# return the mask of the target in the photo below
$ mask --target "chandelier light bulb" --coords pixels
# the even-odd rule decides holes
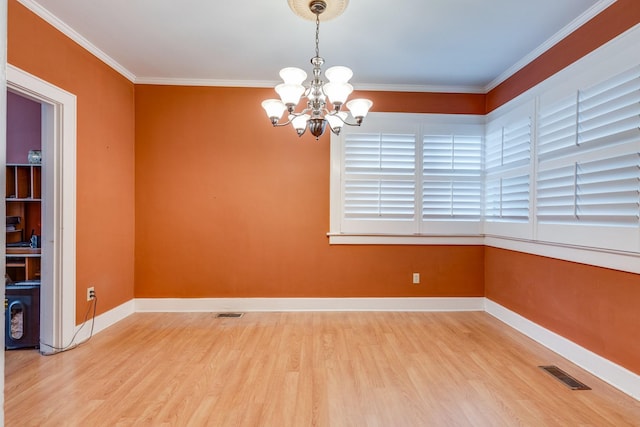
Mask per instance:
[[[283,114],[286,109],[286,105],[280,100],[276,99],[268,99],[264,101],[261,104],[264,109],[267,115],[271,119],[272,123],[275,119],[276,124]]]
[[[334,66],[329,68],[325,71],[325,75],[329,82],[336,83],[346,83],[350,80],[353,75],[353,73],[351,69],[347,67],[343,66]]]
[[[297,105],[299,101],[305,90],[304,86],[297,84],[292,84],[284,83],[276,86],[275,89],[282,101],[290,110]]]
[[[300,85],[304,82],[307,77],[307,73],[303,70],[299,68],[293,67],[287,67],[280,70],[279,74],[285,84],[289,84]]]
[[[367,99],[355,99],[350,101],[346,104],[352,115],[359,123],[363,121],[362,120],[367,114],[373,103],[373,102]]]
[[[303,114],[303,115],[292,117],[294,116],[289,116],[291,123],[299,136],[303,136],[301,135],[305,132],[307,125],[307,121],[312,117],[308,114]]]
[[[342,111],[335,114],[329,114],[325,116],[325,117],[328,122],[331,129],[335,134],[339,134],[339,133],[347,118],[348,113]]]
[[[339,110],[340,106],[345,103],[348,97],[353,91],[353,86],[347,83],[340,83],[330,82],[323,85],[323,90],[333,104],[335,109]]]

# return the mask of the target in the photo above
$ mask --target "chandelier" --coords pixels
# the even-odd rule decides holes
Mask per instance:
[[[322,66],[325,61],[319,54],[319,32],[320,16],[327,8],[327,3],[322,0],[311,0],[308,7],[311,13],[315,15],[316,28],[315,39],[315,55],[310,61],[313,66],[313,77],[306,86],[302,84],[308,76],[303,69],[292,67],[283,68],[279,74],[284,82],[274,87],[281,99],[268,99],[262,102],[262,106],[274,127],[292,124],[299,137],[303,135],[308,127],[310,132],[317,140],[324,133],[327,123],[334,134],[338,135],[344,125],[359,126],[373,104],[369,99],[354,99],[347,102],[347,98],[353,92],[353,86],[348,82],[354,73],[347,67],[341,66],[330,67],[325,71],[326,83],[322,80]],[[279,122],[286,109],[288,116],[285,122]],[[350,122],[347,112],[342,110],[345,104],[352,117]],[[295,111],[302,98],[303,107],[299,112]]]

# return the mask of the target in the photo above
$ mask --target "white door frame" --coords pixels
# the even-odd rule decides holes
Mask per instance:
[[[40,337],[41,341],[56,347],[63,347],[70,344],[75,332],[76,260],[76,96],[7,63],[7,90],[38,102],[42,105],[42,162],[43,183],[42,210],[41,311],[40,316],[41,320]],[[41,351],[50,352],[51,348],[41,345]]]

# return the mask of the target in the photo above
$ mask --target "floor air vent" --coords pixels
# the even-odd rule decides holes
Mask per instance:
[[[218,318],[239,318],[243,316],[243,313],[219,313],[215,316]]]
[[[556,366],[550,365],[552,366],[538,366],[542,369],[550,374],[573,390],[591,390],[591,388],[582,383],[571,376]]]

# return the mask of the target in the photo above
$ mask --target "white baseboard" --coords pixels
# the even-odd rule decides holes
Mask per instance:
[[[96,316],[93,326],[93,335],[113,325],[119,321],[122,320],[135,312],[135,300],[130,300],[106,312]],[[90,319],[82,325],[76,326],[75,332],[77,333],[75,342],[81,342],[87,339],[91,333],[91,321]]]
[[[181,299],[177,298],[169,298],[135,299],[135,312],[224,312],[239,311],[243,312],[258,311],[268,312],[279,311],[484,311],[484,297],[420,298],[402,298],[397,298],[204,298],[200,299],[194,298]]]
[[[486,298],[485,311],[515,329],[596,376],[634,398],[640,400],[640,376],[590,351],[555,333],[538,325],[516,313]]]

